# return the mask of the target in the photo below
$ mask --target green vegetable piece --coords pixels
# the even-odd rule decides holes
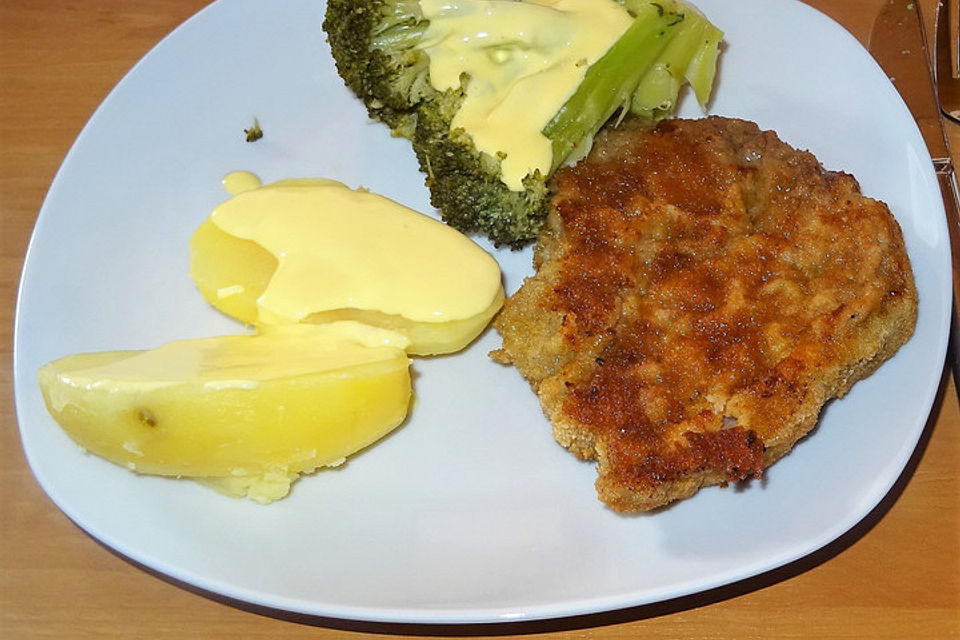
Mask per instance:
[[[677,31],[677,26],[683,22],[683,15],[668,9],[660,2],[637,5],[637,14],[632,24],[604,55],[589,68],[581,85],[542,132],[551,140],[553,151],[553,170],[559,167],[578,146],[593,136],[617,110],[629,108],[632,94],[642,78],[657,60]]]
[[[254,117],[253,125],[248,129],[244,129],[244,133],[246,134],[246,142],[253,142],[263,137],[263,132],[257,119],[258,118]]]
[[[522,247],[535,239],[545,224],[550,195],[547,175],[535,173],[524,178],[524,191],[510,191],[501,180],[500,158],[479,151],[464,130],[451,130],[451,123],[463,99],[462,89],[438,91],[429,83],[429,56],[417,47],[428,25],[421,12],[418,0],[329,0],[323,26],[340,76],[351,90],[362,99],[371,118],[386,123],[394,135],[410,139],[431,196],[431,202],[445,221],[464,233],[485,233],[497,246]],[[583,83],[543,131],[553,144],[554,156],[552,171],[588,148],[594,134],[620,110],[622,117],[627,110],[656,120],[671,113],[684,78],[688,78],[702,104],[709,99],[721,33],[684,0],[618,0],[636,20],[604,56],[589,68]],[[671,44],[681,34],[695,31],[689,23],[705,23],[701,36],[686,35],[680,44]]]

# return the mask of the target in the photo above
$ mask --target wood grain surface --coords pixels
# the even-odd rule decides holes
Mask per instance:
[[[921,445],[895,489],[864,522],[827,548],[784,568],[741,583],[677,601],[585,617],[507,626],[430,627],[362,624],[345,621],[298,618],[224,602],[154,575],[115,555],[76,527],[52,504],[33,479],[20,446],[12,393],[12,324],[20,269],[34,221],[53,176],[78,132],[104,96],[141,56],[179,24],[206,4],[205,0],[3,0],[0,4],[0,428],[0,638],[98,638],[318,638],[453,635],[588,638],[960,638],[960,413],[953,383],[946,374]],[[809,0],[865,42],[881,0]],[[960,150],[960,131],[949,130],[954,149]],[[927,11],[933,0],[920,0]]]

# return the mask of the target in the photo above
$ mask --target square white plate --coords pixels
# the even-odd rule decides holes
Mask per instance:
[[[240,600],[294,612],[366,620],[428,622],[502,621],[562,616],[648,603],[704,590],[769,570],[816,550],[851,528],[881,500],[904,468],[923,429],[940,380],[949,323],[949,254],[943,209],[929,157],[910,114],[881,70],[850,34],[824,16],[794,0],[699,0],[699,6],[727,35],[712,113],[754,120],[797,148],[812,150],[826,167],[855,174],[867,195],[886,201],[902,225],[921,300],[916,335],[890,362],[827,409],[816,433],[744,490],[712,488],[658,513],[624,518],[602,507],[593,491],[594,470],[556,445],[534,396],[515,370],[495,365],[485,354],[499,342],[490,331],[462,355],[415,361],[417,403],[403,428],[338,469],[300,480],[288,499],[267,507],[227,498],[189,482],[139,476],[80,451],[46,412],[34,377],[38,366],[72,352],[146,348],[174,339],[238,332],[240,328],[205,304],[188,277],[188,239],[224,194],[219,181],[230,170],[248,169],[267,181],[296,176],[325,176],[368,188],[433,214],[410,147],[367,118],[364,108],[337,77],[321,28],[325,3],[312,0],[220,0],[181,26],[138,63],[96,111],[68,154],[40,212],[23,273],[15,331],[15,392],[23,445],[37,479],[55,503],[87,532],[135,561],[190,584]],[[531,270],[530,252],[493,251],[511,293]],[[256,115],[266,135],[248,144],[242,133]],[[693,100],[686,100],[680,115],[701,115]]]

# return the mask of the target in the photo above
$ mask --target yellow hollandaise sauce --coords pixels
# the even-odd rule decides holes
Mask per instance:
[[[246,171],[233,171],[225,176],[222,180],[222,185],[227,192],[232,196],[236,196],[243,192],[258,188],[262,186],[261,180],[256,174]]]
[[[170,342],[151,350],[126,352],[125,357],[59,373],[61,380],[70,387],[118,392],[130,390],[144,391],[182,384],[193,384],[214,390],[231,388],[252,389],[265,380],[329,371],[378,362],[406,349],[408,340],[400,334],[355,322],[343,321],[319,325],[290,325],[266,328],[257,335],[235,335]],[[55,409],[60,410],[68,399],[53,395],[49,398]]]
[[[478,149],[501,159],[502,180],[510,190],[523,190],[523,177],[536,171],[548,175],[552,164],[551,143],[541,132],[581,83],[589,66],[601,58],[632,23],[632,18],[622,6],[611,0],[483,0],[457,3],[447,0],[420,0],[421,12],[430,22],[420,47],[430,56],[430,83],[439,91],[460,88],[463,74],[467,77],[462,106],[454,117],[452,127],[461,127],[470,135]]]
[[[411,338],[411,354],[446,353],[460,349],[480,333],[501,305],[504,297],[499,266],[489,254],[453,228],[381,196],[327,179],[289,179],[258,187],[245,172],[227,176],[224,185],[238,194],[218,207],[193,238],[191,274],[206,299],[221,310],[256,326],[352,319],[397,331]]]

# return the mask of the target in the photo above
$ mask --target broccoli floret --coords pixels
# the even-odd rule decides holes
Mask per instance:
[[[524,190],[512,192],[501,179],[501,158],[478,150],[469,135],[461,129],[451,130],[451,123],[463,100],[462,88],[437,91],[429,81],[429,56],[417,47],[429,24],[421,12],[419,0],[329,0],[324,25],[339,74],[354,93],[363,100],[371,117],[387,124],[395,134],[410,139],[429,188],[433,207],[439,209],[445,222],[466,233],[483,232],[496,244],[519,248],[534,240],[545,224],[549,195],[548,178],[538,171],[523,180]],[[683,0],[620,0],[635,21],[603,57],[592,65],[579,88],[543,131],[553,146],[553,171],[567,159],[586,151],[594,135],[618,110],[656,119],[671,112],[684,77],[694,83],[698,98],[704,102],[712,84],[717,44],[723,35]],[[669,46],[677,34],[686,34]]]
[[[329,0],[323,28],[326,32],[339,74],[349,88],[364,101],[371,117],[384,122],[398,135],[412,139],[417,107],[435,98],[438,93],[429,82],[429,57],[416,47],[428,25],[421,13],[418,0]]]
[[[544,224],[547,196],[545,179],[539,176],[527,178],[525,191],[511,191],[500,181],[500,160],[476,149],[471,139],[461,130],[451,131],[450,124],[462,101],[463,93],[455,89],[438,93],[429,82],[429,56],[416,47],[428,23],[422,17],[418,0],[329,0],[324,26],[339,73],[349,88],[364,101],[371,118],[385,122],[396,134],[410,139],[431,195],[431,204],[439,210],[444,221],[462,231],[485,233],[495,244],[519,248],[534,239]]]

